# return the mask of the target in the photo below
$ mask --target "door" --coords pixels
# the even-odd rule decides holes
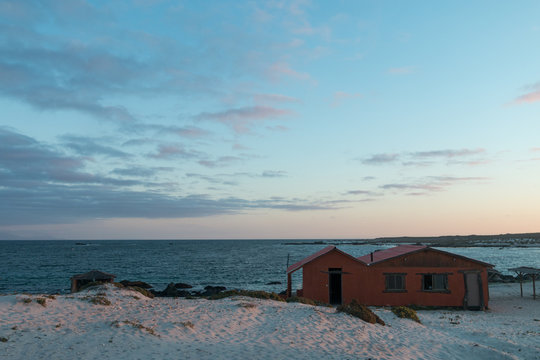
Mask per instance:
[[[334,305],[338,305],[342,304],[342,272],[341,268],[329,268],[329,300],[330,304]]]
[[[466,290],[465,299],[465,308],[479,309],[483,308],[483,293],[481,283],[480,273],[476,272],[464,273],[465,279],[465,286]]]

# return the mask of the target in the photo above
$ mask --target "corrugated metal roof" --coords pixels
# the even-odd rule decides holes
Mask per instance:
[[[386,260],[421,250],[428,247],[424,245],[400,245],[395,247],[383,250],[373,252],[373,262],[371,259],[371,253],[357,258],[357,259],[369,265]]]
[[[319,257],[335,249],[336,249],[336,247],[332,245],[330,245],[311,255],[288,267],[287,269],[287,273],[289,273],[297,270],[306,264]]]
[[[113,278],[113,279],[117,276],[112,274],[107,273],[97,270],[91,270],[89,272],[72,276],[72,279],[81,280],[90,280],[94,279],[98,280],[103,279],[109,279]]]

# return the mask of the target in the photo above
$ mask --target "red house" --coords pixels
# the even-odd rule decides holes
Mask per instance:
[[[354,299],[363,304],[377,306],[389,306],[408,305],[462,307],[469,309],[483,309],[487,307],[489,298],[487,271],[493,265],[422,245],[402,245],[396,247],[371,253],[362,257],[356,258],[338,249],[334,246],[329,246],[306,258],[290,266],[287,270],[288,279],[287,296],[291,295],[291,274],[303,268],[303,288],[301,292],[304,297],[332,304],[349,303]]]

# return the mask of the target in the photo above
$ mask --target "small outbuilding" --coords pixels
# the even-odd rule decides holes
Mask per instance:
[[[71,277],[71,293],[79,291],[81,287],[87,284],[94,282],[112,283],[117,275],[107,273],[97,270],[92,270],[86,273],[75,275]]]
[[[334,246],[329,246],[310,256],[292,265],[287,269],[288,279],[287,295],[291,296],[291,274],[302,268],[302,296],[330,304],[350,303],[353,299],[365,305],[382,306],[417,305],[424,306],[463,307],[467,309],[483,309],[487,307],[489,298],[487,271],[493,265],[459,255],[422,245],[403,245],[375,252],[356,258],[338,249]]]

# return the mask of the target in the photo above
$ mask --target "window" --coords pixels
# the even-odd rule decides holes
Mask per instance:
[[[388,291],[406,291],[405,288],[405,274],[385,274],[386,278],[386,286],[385,290]]]
[[[427,291],[448,291],[448,274],[423,274],[422,290]]]

